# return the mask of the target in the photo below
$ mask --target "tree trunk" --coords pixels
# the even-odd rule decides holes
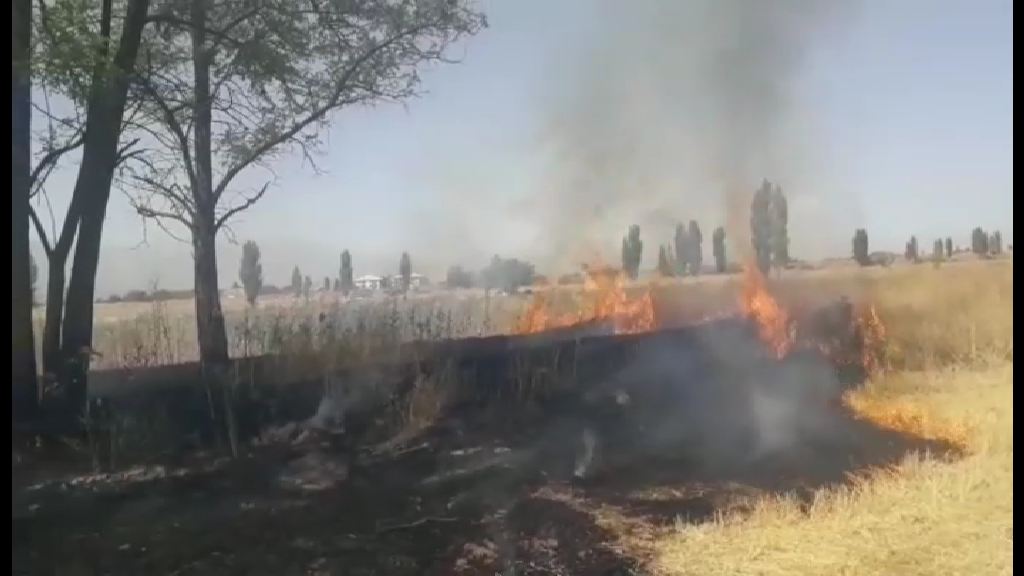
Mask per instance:
[[[214,364],[226,364],[229,358],[225,323],[219,295],[215,241],[216,232],[212,230],[212,216],[208,219],[200,216],[204,220],[208,220],[207,224],[198,223],[193,234],[193,244],[195,255],[195,281],[197,328],[201,362],[205,365]]]
[[[31,79],[29,67],[31,16],[31,0],[13,0],[12,5],[12,273],[12,416],[15,421],[29,420],[35,416],[38,403],[37,377],[32,324],[32,295],[29,232],[30,156],[31,134]]]
[[[54,251],[49,256],[48,278],[46,300],[45,318],[42,345],[42,352],[43,372],[50,377],[56,377],[59,372],[61,363],[61,329],[63,318],[65,279],[65,270],[67,257],[66,253],[60,254]]]
[[[137,56],[147,16],[149,0],[131,0],[127,7],[118,50],[108,76],[94,75],[89,98],[83,154],[73,194],[71,213],[78,199],[81,217],[66,299],[62,330],[58,373],[67,388],[68,398],[73,413],[80,413],[85,403],[88,356],[82,356],[84,351],[91,348],[96,275],[105,213],[118,154],[118,145],[131,75]],[[49,340],[55,335],[47,334]]]
[[[99,259],[101,238],[113,167],[113,154],[107,163],[97,159],[99,167],[93,178],[88,178],[97,189],[108,191],[105,195],[97,194],[93,201],[83,210],[66,297],[66,307],[61,334],[61,360],[66,373],[59,372],[62,382],[67,386],[68,398],[71,408],[77,413],[84,407],[86,398],[86,381],[92,341],[95,282]],[[114,148],[117,143],[114,135]],[[109,166],[105,171],[102,166]]]
[[[211,131],[212,121],[210,83],[210,55],[206,40],[206,0],[193,0],[191,9],[193,25],[191,29],[193,54],[195,91],[194,145],[196,169],[196,185],[193,191],[196,213],[193,229],[197,328],[201,362],[205,365],[228,363],[228,350],[225,324],[221,307],[217,275],[215,206],[217,201],[213,194]]]

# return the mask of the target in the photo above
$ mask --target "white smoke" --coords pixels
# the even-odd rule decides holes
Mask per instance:
[[[644,231],[646,265],[651,266],[659,243],[668,242],[672,228],[679,220],[699,219],[708,238],[713,227],[726,224],[733,245],[746,238],[746,217],[750,194],[765,176],[781,183],[798,211],[800,195],[819,193],[805,189],[815,170],[805,119],[794,108],[794,92],[808,51],[847,14],[848,3],[805,0],[691,0],[680,2],[600,2],[599,22],[585,51],[585,62],[553,88],[542,144],[548,153],[547,180],[533,208],[544,217],[545,252],[554,257],[551,266],[574,266],[594,252],[617,261],[618,241],[630,223],[639,223]]]

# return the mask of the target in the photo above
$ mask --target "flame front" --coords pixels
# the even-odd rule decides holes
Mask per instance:
[[[883,368],[884,362],[883,356],[886,345],[886,330],[878,315],[874,305],[869,305],[859,313],[856,322],[862,344],[861,357],[861,364],[869,374],[875,374]]]
[[[579,323],[584,320],[580,313],[557,314],[552,311],[549,302],[548,294],[538,291],[533,296],[530,306],[519,319],[514,334],[531,334],[553,329],[571,326]]]
[[[652,296],[649,286],[639,298],[632,298],[627,294],[625,277],[619,270],[605,267],[588,267],[582,297],[592,302],[591,306],[580,305],[575,312],[561,313],[554,311],[550,296],[546,291],[536,291],[529,307],[519,319],[516,328],[517,334],[530,334],[595,321],[610,321],[617,334],[637,333],[653,330],[656,326]]]
[[[767,290],[766,281],[763,275],[755,264],[746,264],[744,270],[743,287],[740,304],[745,315],[757,324],[759,337],[772,351],[779,358],[784,357],[792,347],[794,340],[794,336],[787,313],[778,303]]]
[[[815,348],[839,364],[859,363],[870,374],[883,368],[886,330],[873,306],[869,304],[858,307],[846,335],[836,335],[831,328],[820,334],[816,332],[798,334],[796,323],[769,291],[767,280],[755,264],[744,266],[742,287],[738,304],[743,315],[756,324],[758,337],[776,358],[783,359],[797,346]],[[565,304],[566,312],[558,312],[563,307],[556,302],[554,288],[544,287],[536,291],[531,302],[515,326],[515,334],[531,334],[598,321],[609,321],[616,334],[649,332],[658,328],[650,285],[643,288],[641,293],[631,298],[624,273],[615,268],[597,266],[588,268],[583,288],[575,302]],[[704,318],[709,321],[722,315],[712,315]]]

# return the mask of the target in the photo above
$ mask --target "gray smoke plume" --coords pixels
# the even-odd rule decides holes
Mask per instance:
[[[690,0],[671,2],[601,2],[598,8],[599,22],[590,37],[583,64],[555,85],[542,145],[548,152],[546,184],[534,207],[547,218],[543,235],[555,259],[546,264],[560,267],[573,266],[597,253],[617,263],[617,244],[629,223],[640,223],[651,247],[670,237],[675,222],[696,218],[709,229],[724,223],[733,246],[748,246],[747,218],[750,195],[764,177],[783,183],[804,183],[815,169],[805,122],[793,104],[803,65],[815,42],[827,36],[849,11],[849,3],[806,0]],[[786,189],[792,199],[802,193],[799,187]],[[652,265],[654,253],[646,251],[645,266]]]

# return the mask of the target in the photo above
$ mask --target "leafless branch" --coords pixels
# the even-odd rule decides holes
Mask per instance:
[[[197,180],[188,143],[188,139],[185,132],[182,128],[174,112],[159,92],[147,79],[143,78],[141,82],[144,88],[154,101],[163,113],[163,119],[165,124],[175,137],[177,141],[177,146],[182,157],[183,164],[192,187],[196,187]]]
[[[30,188],[36,188],[36,183],[45,170],[47,175],[56,163],[60,157],[82,145],[84,141],[84,137],[79,135],[65,145],[49,150],[40,160],[30,175]],[[44,175],[43,180],[46,180]]]
[[[180,223],[190,229],[192,228],[191,222],[179,213],[162,210],[158,210],[130,198],[130,203],[137,213],[144,218],[150,218],[155,220],[164,219],[173,220]]]
[[[37,102],[32,102],[31,104],[34,110],[44,115],[48,119],[63,125],[65,127],[76,131],[76,132],[81,130],[80,125],[65,118],[62,118],[53,114],[46,108],[40,106]]]
[[[307,162],[315,174],[319,176],[324,174],[324,172],[315,161],[312,155],[308,149],[308,145],[306,141],[298,140],[298,145],[304,158],[304,162]]]
[[[56,237],[56,221],[52,205],[50,201],[49,196],[45,189],[41,187],[39,196],[42,198],[45,203],[50,220],[51,230],[52,237]]]
[[[130,177],[135,181],[145,185],[150,189],[170,200],[178,207],[178,211],[187,215],[187,217],[179,215],[175,217],[181,220],[185,223],[190,226],[195,216],[195,210],[193,204],[184,193],[177,189],[178,187],[174,184],[167,184],[160,182],[149,176],[137,174],[132,174]],[[130,199],[134,206],[136,202],[134,198],[129,195]]]
[[[346,88],[357,72],[369,59],[400,40],[426,29],[428,25],[423,25],[410,28],[370,48],[347,67],[339,79],[331,96],[328,101],[276,136],[255,147],[251,152],[227,170],[214,190],[214,201],[217,201],[235,176],[263,155],[282,143],[287,141],[318,120],[339,104]]]
[[[269,186],[270,182],[267,182],[256,194],[246,199],[245,201],[238,205],[225,211],[215,222],[215,230],[219,230],[230,217],[254,205],[265,193]]]
[[[40,241],[48,258],[52,255],[52,249],[48,238],[34,209],[30,205],[29,210],[29,214],[35,228]]]
[[[121,164],[129,158],[140,156],[143,150],[128,151],[138,143],[140,139],[135,138],[118,149],[116,153],[115,167]]]
[[[115,163],[115,168],[118,167],[129,160],[134,159],[140,158],[148,151],[144,149],[138,149],[125,153],[120,153]]]
[[[224,233],[226,238],[230,244],[234,245],[238,244],[237,238],[232,227],[226,223],[219,229]]]
[[[171,231],[159,218],[153,220],[161,230],[170,237],[175,240],[184,244],[192,244],[189,240],[181,237]]]

